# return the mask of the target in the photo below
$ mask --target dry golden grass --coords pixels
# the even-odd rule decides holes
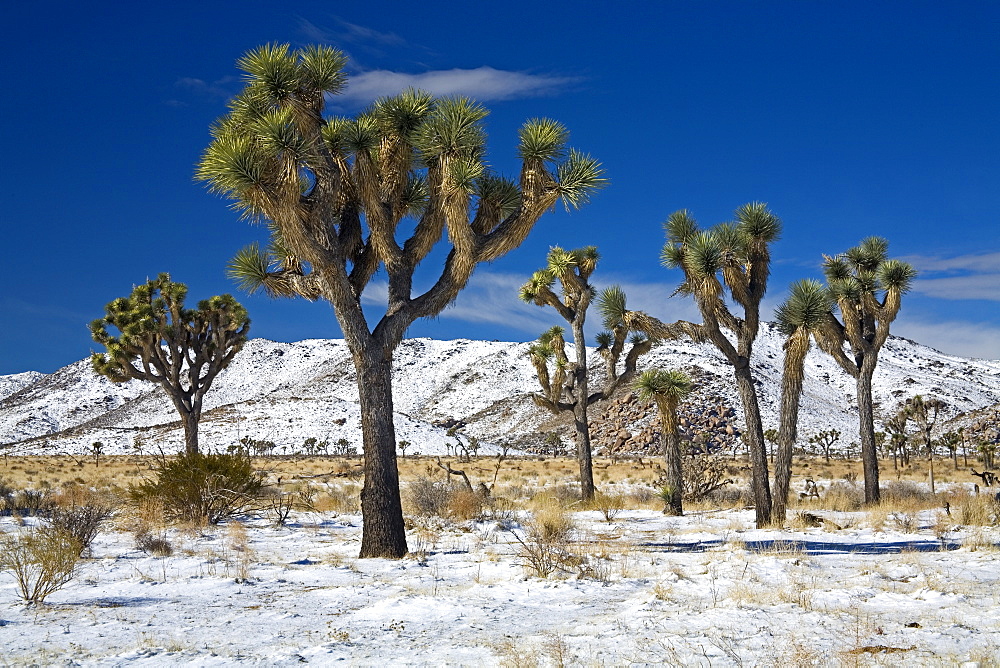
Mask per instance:
[[[92,456],[10,456],[0,459],[0,481],[14,489],[55,489],[71,495],[83,487],[118,492],[151,476],[159,459],[154,456],[102,456],[98,463]],[[484,456],[463,462],[449,457],[446,462],[453,468],[464,471],[475,488],[481,483],[491,488],[492,495],[516,506],[538,507],[553,502],[570,509],[582,509],[578,502],[578,467],[575,459],[544,457],[509,457],[498,464],[496,457]],[[270,482],[285,491],[300,493],[316,511],[357,512],[362,475],[361,457],[309,456],[279,456],[254,459],[255,466],[268,472]],[[856,461],[795,458],[789,507],[792,511],[818,509],[853,512],[862,508],[861,462]],[[652,486],[663,470],[656,459],[619,460],[597,457],[593,466],[600,490],[625,509],[660,509],[663,505]],[[927,481],[927,461],[915,459],[906,470],[894,470],[891,461],[881,461],[884,512],[916,513],[921,510],[943,506],[946,500],[957,510],[965,503],[969,524],[986,524],[985,518],[976,518],[975,501],[964,501],[962,496],[929,495],[919,484]],[[749,470],[745,459],[731,461],[728,474],[737,481],[701,503],[685,503],[686,510],[695,511],[746,506],[745,488]],[[422,477],[444,480],[448,476],[437,464],[434,457],[399,457],[398,462],[401,478],[405,483]],[[936,481],[977,482],[968,470],[955,471],[950,460],[939,460],[935,466]],[[820,482],[822,499],[798,499],[808,477]],[[453,510],[455,516],[472,516],[476,509],[468,498]]]

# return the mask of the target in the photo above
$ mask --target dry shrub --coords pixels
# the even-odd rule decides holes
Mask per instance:
[[[264,474],[254,468],[251,458],[244,453],[185,453],[171,460],[162,461],[154,479],[129,488],[129,495],[136,501],[155,499],[162,501],[166,518],[176,521],[215,524],[239,514],[257,502],[265,493]]]
[[[422,516],[436,516],[443,517],[447,515],[447,509],[452,493],[451,483],[444,481],[437,481],[425,476],[419,476],[406,487],[405,499],[414,514]]]
[[[881,487],[881,503],[896,510],[910,512],[935,507],[941,504],[935,495],[930,493],[923,485],[910,481],[891,481]]]
[[[233,521],[227,524],[227,535],[225,544],[230,556],[226,562],[235,570],[234,577],[237,583],[249,582],[250,568],[254,561],[254,553],[249,544],[249,538],[244,524],[238,521]]]
[[[447,503],[446,508],[447,516],[459,520],[469,520],[476,519],[482,516],[483,509],[483,505],[481,497],[466,488],[459,488],[453,490]]]
[[[53,496],[41,490],[27,489],[11,491],[3,500],[3,514],[23,516],[47,516],[54,505]]]
[[[172,543],[166,537],[165,532],[161,532],[157,535],[146,532],[137,532],[135,536],[136,547],[151,556],[160,557],[171,557],[174,551]]]
[[[569,573],[580,565],[582,559],[568,550],[568,543],[566,535],[552,532],[552,527],[547,526],[536,517],[527,526],[523,537],[513,531],[513,535],[518,544],[517,558],[528,573],[537,577],[546,578],[556,572]]]
[[[76,572],[82,548],[77,540],[66,532],[48,526],[34,528],[19,534],[6,534],[0,537],[0,569],[11,572],[16,581],[20,596],[29,604],[42,604],[47,596],[60,589],[72,579]]]
[[[823,496],[824,506],[833,511],[840,512],[849,512],[856,511],[862,508],[864,504],[864,492],[862,488],[854,483],[837,481],[831,484],[829,488]]]
[[[436,481],[428,477],[419,477],[407,486],[405,497],[410,509],[414,514],[425,517],[434,516],[460,520],[476,519],[482,516],[483,506],[483,498],[464,486],[450,481]]]
[[[530,531],[538,535],[542,540],[551,541],[565,541],[574,528],[574,524],[571,514],[561,504],[550,502],[539,505],[534,512],[529,524]]]
[[[685,501],[696,502],[706,499],[720,492],[727,486],[734,482],[728,475],[727,465],[721,456],[713,454],[701,454],[691,457],[683,457],[682,464],[684,487],[683,497]]]
[[[626,501],[625,496],[621,493],[617,493],[609,494],[598,491],[594,496],[589,505],[590,508],[601,512],[606,522],[611,522],[618,517],[625,508]]]
[[[96,495],[93,499],[86,503],[67,507],[57,506],[51,511],[51,524],[53,528],[62,531],[71,536],[79,543],[81,556],[88,549],[102,526],[114,514],[115,508],[109,497],[102,498]]]
[[[958,498],[958,519],[963,525],[978,526],[996,526],[1000,521],[1000,504],[991,495],[964,495]]]

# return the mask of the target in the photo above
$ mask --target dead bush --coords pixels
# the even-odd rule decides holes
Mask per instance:
[[[453,490],[447,503],[446,510],[447,516],[457,520],[468,520],[477,519],[481,517],[483,513],[483,502],[480,496],[471,491],[466,488],[462,487]]]
[[[65,586],[75,575],[82,548],[76,539],[64,531],[48,526],[33,528],[18,534],[6,534],[0,537],[0,569],[8,571],[14,576],[21,598],[30,605],[43,603],[46,597]]]
[[[832,483],[823,497],[824,506],[831,510],[839,512],[850,512],[860,510],[864,504],[864,492],[862,488],[854,483],[837,481]]]
[[[135,539],[136,547],[151,556],[160,557],[168,557],[173,555],[173,545],[166,537],[165,532],[161,532],[157,535],[146,531],[140,531],[135,534]]]
[[[601,512],[606,522],[611,522],[618,517],[625,508],[626,500],[624,495],[620,493],[610,494],[598,491],[594,496],[590,503],[590,507]]]
[[[52,527],[73,537],[79,543],[81,556],[88,549],[102,526],[113,515],[115,508],[111,501],[107,498],[101,498],[95,495],[89,502],[67,507],[57,506],[52,509],[50,517]]]
[[[418,477],[407,486],[405,496],[411,511],[417,515],[427,517],[434,516],[462,520],[474,519],[482,516],[483,508],[483,499],[465,486],[449,481],[437,481],[428,477]]]
[[[407,485],[405,496],[412,513],[422,516],[435,516],[444,517],[447,513],[447,509],[452,493],[451,484],[446,481],[438,481],[421,475]]]
[[[964,495],[958,499],[958,517],[962,524],[970,526],[995,526],[1000,524],[1000,504],[990,495]]]

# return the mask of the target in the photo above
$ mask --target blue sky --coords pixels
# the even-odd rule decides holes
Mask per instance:
[[[559,320],[552,310],[518,303],[515,290],[543,261],[550,246],[598,245],[603,257],[594,282],[625,285],[631,304],[665,319],[696,318],[692,303],[670,295],[680,276],[659,266],[663,219],[686,207],[706,226],[729,219],[736,206],[764,200],[784,222],[766,305],[773,309],[794,279],[819,276],[822,253],[835,254],[874,234],[889,238],[891,255],[912,261],[921,273],[892,332],[955,354],[1000,358],[1000,80],[1000,2],[591,2],[423,3],[404,15],[396,2],[320,2],[87,3],[38,1],[1,3],[0,128],[4,150],[0,211],[6,251],[0,270],[0,375],[28,370],[48,372],[87,356],[94,348],[85,324],[103,313],[103,305],[163,270],[190,286],[192,300],[231,291],[251,310],[253,335],[286,341],[340,335],[329,306],[238,294],[225,275],[224,265],[237,249],[262,236],[192,179],[194,165],[209,139],[208,128],[240,85],[235,59],[263,42],[328,43],[349,53],[350,87],[332,103],[337,113],[356,113],[374,98],[412,85],[443,94],[467,94],[489,106],[490,160],[498,170],[516,174],[516,130],[527,117],[553,116],[571,129],[571,144],[603,161],[612,184],[581,211],[547,214],[520,250],[476,272],[471,286],[438,318],[412,326],[411,336],[528,340]]]

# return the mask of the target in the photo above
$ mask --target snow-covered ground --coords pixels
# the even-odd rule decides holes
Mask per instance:
[[[630,510],[607,522],[599,512],[577,512],[569,549],[588,558],[588,573],[543,579],[528,575],[519,558],[522,515],[508,513],[480,522],[450,523],[440,519],[414,519],[408,538],[412,555],[404,560],[357,559],[361,520],[357,515],[298,513],[286,527],[271,527],[265,519],[247,520],[246,525],[166,532],[175,549],[173,557],[152,557],[137,549],[131,533],[111,531],[98,536],[76,579],[41,606],[22,606],[10,575],[0,575],[0,665],[292,665],[302,663],[360,665],[874,665],[951,666],[973,661],[985,666],[1000,660],[1000,533],[995,529],[960,527],[938,510],[889,519],[888,528],[872,529],[866,513],[818,513],[839,526],[786,532],[754,530],[752,511],[703,511],[672,519],[654,511]],[[1,519],[2,531],[21,531],[9,517]]]

